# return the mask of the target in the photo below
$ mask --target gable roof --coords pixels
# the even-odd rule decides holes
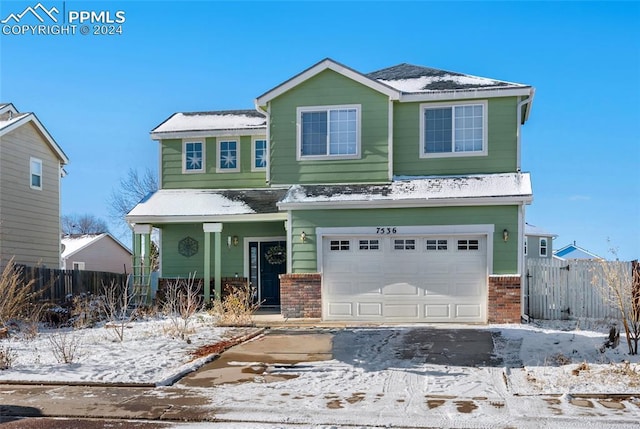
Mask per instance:
[[[62,237],[61,242],[63,249],[61,253],[61,258],[64,259],[68,258],[74,254],[90,246],[96,242],[104,238],[109,238],[129,253],[132,254],[131,250],[110,234],[108,233],[103,233],[99,234],[72,235]]]
[[[534,225],[527,223],[525,223],[525,235],[530,236],[555,237],[553,238],[557,237],[557,234],[550,233],[543,229]]]
[[[585,249],[578,246],[574,242],[573,244],[569,244],[553,252],[554,256],[565,259],[603,259],[603,258]]]
[[[505,173],[500,174],[436,177],[397,177],[391,184],[369,185],[293,185],[286,195],[278,204],[279,209],[312,209],[320,207],[350,208],[355,207],[417,207],[485,204],[484,205],[512,203],[510,204],[522,203],[529,204],[532,200],[532,191],[529,173]]]
[[[131,223],[165,222],[212,221],[230,221],[251,220],[252,218],[266,220],[272,219],[285,220],[287,216],[279,213],[276,204],[286,193],[286,189],[263,188],[265,189],[256,189],[218,190],[210,189],[162,189],[146,197],[127,214],[126,220]],[[238,218],[237,215],[246,215]]]
[[[388,96],[391,100],[408,101],[428,101],[446,99],[466,99],[508,95],[533,97],[534,91],[531,86],[522,84],[486,78],[455,72],[403,63],[366,74],[361,73],[329,58],[326,58],[309,68],[256,98],[256,107],[265,106],[268,102],[307,80],[326,70],[332,70]]]
[[[38,129],[51,149],[58,157],[62,164],[66,164],[70,161],[66,155],[34,113],[20,113],[12,103],[4,103],[0,105],[0,137],[30,122]]]
[[[175,113],[153,129],[150,136],[155,140],[171,138],[199,137],[217,135],[236,135],[241,131],[242,135],[253,134],[264,134],[266,130],[266,119],[265,115],[255,110],[223,110],[219,111],[195,112],[181,112]]]

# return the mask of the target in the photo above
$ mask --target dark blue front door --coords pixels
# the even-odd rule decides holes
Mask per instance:
[[[271,241],[269,242],[259,242],[260,268],[260,297],[263,306],[280,306],[280,290],[279,275],[286,272],[286,241]]]

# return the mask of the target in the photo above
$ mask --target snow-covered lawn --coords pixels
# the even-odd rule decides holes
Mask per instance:
[[[301,375],[302,392],[317,384],[321,390],[332,376],[338,385],[353,382],[346,387],[351,395],[375,385],[375,378],[392,371],[394,377],[407,377],[407,382],[431,383],[430,394],[474,396],[493,396],[495,387],[481,385],[483,381],[505,371],[511,393],[522,395],[548,393],[621,393],[640,394],[640,368],[638,356],[628,356],[624,336],[616,349],[600,350],[607,337],[608,325],[604,324],[580,327],[574,322],[555,322],[540,326],[534,324],[520,325],[458,326],[456,328],[488,330],[494,333],[496,357],[503,361],[500,368],[470,368],[440,365],[414,365],[396,370],[405,364],[400,360],[381,354],[375,364],[375,370],[368,370],[346,360],[335,360],[277,369]],[[187,341],[172,333],[170,320],[153,320],[133,322],[124,331],[124,341],[119,342],[111,328],[101,327],[68,331],[43,330],[34,338],[25,338],[18,333],[0,341],[0,351],[11,352],[15,357],[11,368],[0,371],[0,381],[111,383],[137,383],[161,385],[171,384],[177,377],[198,367],[213,357],[196,357],[192,353],[200,347],[248,335],[256,329],[215,327],[210,316],[197,315]],[[75,345],[75,356],[71,364],[60,363],[54,357],[52,340]],[[363,345],[362,352],[379,350],[378,338],[371,334],[369,347]],[[283,383],[292,388],[298,382],[294,379]],[[412,376],[421,374],[430,376],[421,381]],[[233,390],[248,390],[251,386],[236,386]],[[448,329],[441,325],[436,329]],[[357,395],[350,400],[358,401]]]
[[[227,328],[215,327],[213,318],[205,314],[195,316],[189,327],[189,332],[183,340],[170,319],[153,319],[128,323],[123,333],[123,341],[119,341],[115,328],[102,325],[95,328],[54,330],[43,329],[34,339],[17,331],[8,339],[0,340],[0,352],[10,353],[14,358],[11,368],[0,371],[0,381],[110,383],[168,385],[178,377],[198,367],[215,356],[192,355],[200,347],[216,344],[247,335],[257,330],[245,328]],[[55,352],[62,352],[73,359],[70,363],[61,363]]]

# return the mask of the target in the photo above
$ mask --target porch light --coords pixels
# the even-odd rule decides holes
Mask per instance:
[[[505,242],[508,241],[509,237],[509,231],[506,229],[504,229],[503,232],[503,239]]]
[[[303,230],[300,235],[301,242],[304,243],[306,242],[306,234]]]
[[[233,246],[238,246],[239,242],[239,237],[236,235],[235,234],[232,238],[232,242]]]

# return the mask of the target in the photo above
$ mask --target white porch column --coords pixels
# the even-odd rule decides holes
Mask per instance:
[[[147,286],[142,290],[137,291],[145,295],[148,299],[150,291],[151,259],[151,239],[152,225],[148,224],[135,224],[133,228],[134,238],[133,282],[133,286]]]
[[[211,270],[210,262],[211,260],[211,232],[214,232],[214,277],[215,297],[218,301],[221,297],[221,235],[223,224],[221,223],[203,223],[203,230],[205,233],[204,270],[204,297],[205,303],[209,303],[211,292],[210,288]]]

